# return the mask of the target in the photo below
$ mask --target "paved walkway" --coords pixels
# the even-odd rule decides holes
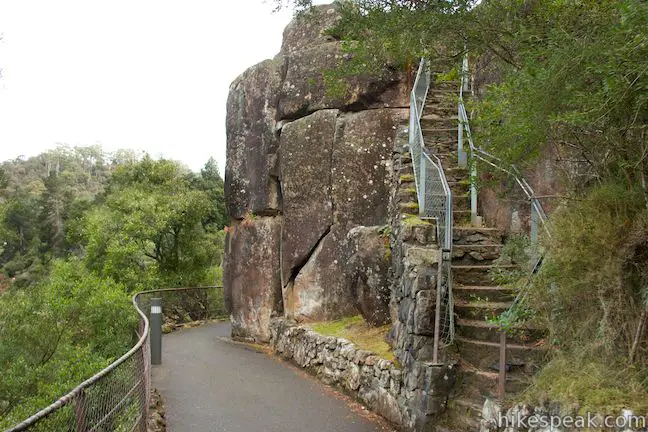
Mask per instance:
[[[229,337],[229,323],[218,323],[179,331],[163,336],[163,365],[153,367],[153,385],[159,389],[165,399],[168,428],[169,432],[210,432],[214,431],[241,432],[372,432],[391,430],[382,423],[372,421],[359,414],[341,397],[314,379],[305,376],[295,368],[270,356],[243,345],[231,343],[223,339]]]

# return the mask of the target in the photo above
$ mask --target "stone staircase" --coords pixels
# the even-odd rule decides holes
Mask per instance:
[[[468,170],[458,167],[456,99],[459,89],[458,81],[431,85],[421,120],[425,146],[440,158],[453,195],[453,243],[452,266],[456,329],[456,345],[459,357],[459,371],[455,394],[448,407],[447,415],[440,424],[440,428],[455,431],[478,431],[482,405],[486,397],[497,397],[500,339],[497,326],[489,322],[487,318],[495,316],[509,308],[515,295],[510,289],[498,286],[493,281],[491,274],[502,249],[502,233],[495,228],[470,226],[470,182]],[[536,345],[543,333],[539,330],[521,328],[507,338],[507,363],[506,390],[509,395],[515,394],[526,387],[543,353]],[[410,206],[412,214],[418,213],[418,206]],[[412,200],[416,203],[415,188]]]

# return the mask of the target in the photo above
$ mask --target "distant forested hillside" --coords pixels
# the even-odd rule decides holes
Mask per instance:
[[[60,146],[55,149],[27,159],[21,158],[0,163],[0,272],[3,286],[29,287],[46,275],[52,260],[74,256],[86,259],[86,264],[102,274],[111,273],[107,266],[122,253],[122,269],[126,274],[129,269],[147,269],[147,282],[131,280],[132,288],[153,286],[163,281],[168,284],[201,282],[204,275],[189,274],[183,264],[194,265],[198,246],[188,240],[218,244],[218,233],[227,222],[223,202],[223,182],[214,160],[208,161],[201,173],[193,173],[177,162],[165,160],[156,161],[129,150],[106,153],[99,146],[79,147]],[[212,264],[219,261],[218,252],[202,248],[200,264]],[[107,229],[124,232],[124,239],[102,238]],[[111,274],[121,280],[125,275]]]

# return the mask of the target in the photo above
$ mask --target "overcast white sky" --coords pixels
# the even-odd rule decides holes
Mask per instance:
[[[60,143],[75,145],[101,144],[107,150],[130,148],[145,150],[154,155],[180,160],[196,171],[212,156],[217,159],[222,174],[225,162],[225,109],[229,83],[251,65],[275,55],[280,49],[282,30],[291,18],[291,11],[272,14],[272,5],[262,0],[0,0],[0,67],[4,70],[0,83],[0,160],[35,155]]]

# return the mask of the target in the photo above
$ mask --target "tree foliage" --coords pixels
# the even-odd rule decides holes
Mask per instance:
[[[0,426],[10,426],[46,406],[128,350],[133,340],[133,331],[137,318],[123,287],[113,281],[90,273],[78,259],[67,261],[58,260],[53,263],[50,276],[28,290],[12,290],[0,297],[0,364],[3,372],[0,376]]]
[[[87,264],[100,274],[111,277],[136,290],[162,285],[167,286],[191,285],[217,282],[205,280],[210,268],[220,263],[223,238],[220,230],[223,218],[223,204],[222,183],[212,161],[208,165],[212,171],[195,176],[176,163],[166,160],[154,161],[146,156],[142,161],[123,165],[116,169],[109,182],[103,205],[92,210],[86,217]]]
[[[130,294],[137,290],[171,286],[219,284],[225,213],[223,183],[214,160],[210,159],[200,173],[193,173],[178,162],[141,157],[129,150],[106,155],[99,147],[70,148],[63,146],[33,158],[7,161],[0,165],[0,367],[0,428],[9,427],[48,405],[123,354],[132,346],[137,316],[130,302]]]

